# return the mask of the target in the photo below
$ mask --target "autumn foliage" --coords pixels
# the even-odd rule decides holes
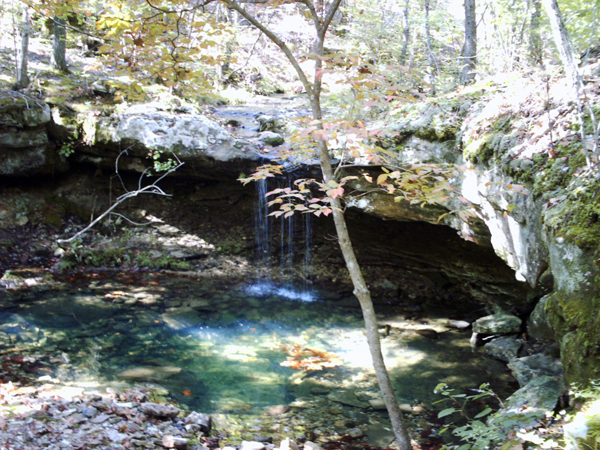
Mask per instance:
[[[342,365],[342,360],[336,355],[326,351],[314,349],[297,345],[285,346],[283,352],[289,355],[286,360],[280,364],[285,367],[289,367],[295,370],[314,371],[322,370],[327,368],[331,368]]]

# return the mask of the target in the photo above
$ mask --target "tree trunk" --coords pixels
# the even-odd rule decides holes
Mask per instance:
[[[412,450],[410,440],[382,355],[376,316],[370,294],[354,252],[339,199],[330,198],[338,241],[348,270],[354,286],[354,293],[359,301],[365,323],[368,343],[376,375],[382,395],[386,405],[396,440],[400,450]],[[334,0],[322,17],[312,3],[307,1],[306,5],[311,12],[316,32],[316,38],[312,47],[315,63],[315,75],[312,83],[310,82],[287,45],[234,0],[224,0],[227,5],[248,20],[274,43],[280,48],[294,68],[307,93],[311,104],[312,115],[318,129],[323,129],[321,104],[320,100],[321,88],[321,75],[322,57],[324,53],[324,42],[328,27],[339,6],[341,0]],[[320,163],[325,183],[335,178],[326,141],[318,138],[317,143]]]
[[[55,69],[61,71],[59,72],[67,73],[68,69],[66,61],[66,34],[65,21],[55,16],[53,19],[53,40],[51,60],[51,66]]]
[[[18,50],[16,65],[16,82],[13,89],[17,90],[24,89],[29,85],[29,78],[27,73],[29,37],[31,30],[29,17],[28,6],[24,5],[23,7],[21,25],[21,46]]]
[[[404,37],[402,47],[400,58],[400,63],[405,65],[408,55],[408,50],[410,35],[410,27],[409,16],[410,8],[409,4],[410,0],[405,0],[405,5],[403,13],[403,18],[404,26],[403,33]]]
[[[367,340],[376,376],[390,419],[395,437],[400,450],[411,450],[412,446],[400,408],[392,386],[382,353],[376,315],[369,290],[364,279],[351,242],[340,201],[336,198],[331,200],[334,222],[340,247],[354,287],[354,293],[360,304],[365,324]],[[318,144],[320,161],[325,184],[330,180],[334,180],[334,176],[330,161],[330,156],[325,141],[320,140]]]
[[[461,83],[466,84],[474,79],[476,75],[477,38],[476,33],[477,29],[476,20],[476,7],[475,0],[464,0],[465,20],[465,39],[463,61],[463,65],[461,71]]]
[[[425,26],[426,44],[428,52],[428,60],[430,68],[429,77],[428,83],[432,86],[432,96],[436,96],[436,88],[435,83],[436,81],[437,67],[431,44],[430,21],[429,22],[430,0],[425,0]]]
[[[563,20],[556,0],[542,0],[546,10],[551,26],[554,40],[558,48],[563,67],[567,77],[571,97],[577,106],[579,126],[582,145],[588,169],[591,169],[597,162],[593,162],[590,156],[590,153],[598,158],[598,141],[594,138],[591,142],[592,151],[588,151],[588,139],[585,132],[585,127],[582,102],[580,98],[580,92],[582,83],[575,60],[576,59],[573,45]],[[589,109],[593,115],[593,109],[588,105]],[[595,134],[597,137],[597,130]]]
[[[533,11],[530,18],[529,35],[529,39],[528,58],[532,65],[543,66],[543,47],[540,35],[540,27],[541,5],[540,0],[532,0],[533,6]]]
[[[558,49],[563,67],[569,83],[573,98],[578,98],[578,92],[580,84],[580,79],[575,59],[575,55],[574,48],[567,29],[566,28],[556,0],[542,0],[545,7],[548,18],[550,22],[554,41]]]

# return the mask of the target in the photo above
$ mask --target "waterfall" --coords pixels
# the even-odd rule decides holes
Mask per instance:
[[[268,266],[271,256],[272,222],[268,216],[269,212],[268,201],[266,197],[268,190],[267,183],[267,179],[261,179],[256,182],[257,203],[255,210],[255,242],[256,260],[263,266]]]
[[[310,213],[301,215],[295,214],[286,218],[282,216],[275,220],[270,214],[266,194],[269,190],[269,182],[266,178],[256,181],[257,201],[255,211],[255,240],[256,264],[266,271],[262,280],[248,289],[255,295],[266,295],[273,294],[292,299],[307,301],[315,300],[314,295],[310,289],[311,254],[310,250],[312,229]],[[277,262],[273,246],[275,238],[274,227],[276,221],[279,222],[279,261]],[[289,176],[273,180],[272,184],[291,186],[293,182],[293,177]],[[279,278],[288,282],[276,283],[272,275],[275,270],[279,270]],[[297,231],[300,231],[304,242],[304,246],[298,246],[296,241]],[[293,279],[297,277],[299,271],[302,282],[294,283]],[[298,265],[297,259],[301,259],[300,266],[302,270],[296,270]],[[298,225],[302,230],[295,230]],[[298,256],[298,251],[304,254]]]

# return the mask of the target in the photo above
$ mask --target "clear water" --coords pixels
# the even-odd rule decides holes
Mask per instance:
[[[43,373],[57,382],[83,386],[102,386],[122,381],[158,384],[167,388],[174,399],[198,411],[211,413],[262,414],[268,406],[292,404],[300,399],[323,398],[323,392],[314,393],[314,385],[326,380],[329,392],[352,390],[370,399],[378,396],[363,328],[360,310],[354,300],[324,301],[317,298],[285,298],[279,288],[254,292],[255,287],[244,285],[223,288],[198,280],[163,278],[138,286],[127,286],[109,282],[92,282],[85,289],[45,292],[0,314],[0,337],[4,339],[2,347],[18,345],[64,360]],[[438,399],[433,393],[434,386],[443,381],[459,389],[478,386],[487,381],[504,395],[510,390],[501,364],[471,351],[468,334],[461,334],[454,330],[444,331],[445,317],[429,317],[426,324],[405,319],[389,310],[384,322],[392,326],[390,335],[382,340],[387,365],[401,401],[413,404],[421,402],[429,404]],[[342,366],[320,371],[302,373],[280,365],[286,359],[288,346],[301,346],[333,353],[343,360]],[[443,333],[435,341],[414,332],[420,328],[433,328]],[[130,378],[126,375],[139,368],[150,371],[146,378]]]

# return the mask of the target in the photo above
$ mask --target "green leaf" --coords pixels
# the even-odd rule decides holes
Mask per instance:
[[[493,411],[491,408],[488,407],[474,417],[476,419],[483,417],[489,414]]]
[[[444,390],[447,388],[447,384],[445,383],[439,383],[434,389],[434,393],[438,393]]]
[[[441,418],[457,412],[458,411],[454,408],[448,408],[444,410],[443,410],[438,413],[438,418]]]

